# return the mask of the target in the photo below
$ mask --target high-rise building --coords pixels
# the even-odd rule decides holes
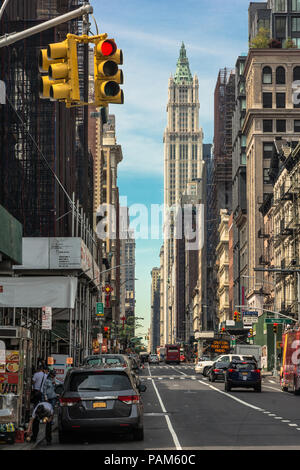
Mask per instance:
[[[152,283],[151,284],[151,316],[150,337],[149,339],[150,343],[150,351],[156,353],[157,346],[160,346],[160,268],[156,267],[152,269],[151,274]]]
[[[251,41],[257,34],[260,28],[264,28],[270,30],[270,38],[280,42],[283,47],[285,46],[285,41],[290,38],[294,43],[297,48],[300,48],[300,4],[299,0],[269,0],[266,2],[250,2],[249,11],[249,41]]]
[[[247,55],[240,55],[236,61],[235,82],[235,95],[236,97],[232,123],[232,142],[233,146],[232,155],[232,195],[233,233],[233,309],[237,305],[243,305],[245,300],[245,288],[248,284],[248,279],[242,276],[247,276],[247,212],[246,189],[246,137],[241,130],[244,122],[246,111],[246,91],[244,73],[245,64]]]
[[[300,78],[300,68],[297,64],[299,53],[297,49],[250,49],[245,66],[245,72],[247,96],[247,110],[242,132],[246,136],[247,142],[246,152],[247,158],[247,208],[248,230],[248,289],[247,298],[248,306],[262,307],[263,299],[256,281],[260,278],[253,269],[265,267],[268,260],[264,260],[264,229],[263,216],[258,209],[273,191],[273,182],[270,168],[276,170],[277,162],[275,156],[275,143],[281,139],[287,140],[293,148],[300,140],[300,129],[298,104],[293,102],[292,83]]]
[[[197,76],[192,77],[184,44],[182,43],[176,71],[174,76],[169,78],[167,113],[167,126],[164,133],[164,200],[165,208],[164,221],[165,225],[164,242],[164,274],[163,278],[164,288],[164,337],[165,343],[171,341],[175,325],[170,325],[169,310],[169,289],[171,285],[170,273],[174,255],[174,221],[171,215],[169,222],[167,214],[170,207],[176,204],[185,190],[188,182],[194,178],[198,178],[202,173],[203,162],[202,157],[202,147],[203,133],[199,125],[199,84]]]

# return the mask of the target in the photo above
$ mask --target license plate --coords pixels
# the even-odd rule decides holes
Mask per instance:
[[[247,376],[243,376],[243,379],[244,381],[247,380]]]
[[[94,402],[93,404],[93,408],[106,408],[107,405],[106,402]]]
[[[241,374],[244,376],[248,376],[248,374],[249,373],[245,372]]]

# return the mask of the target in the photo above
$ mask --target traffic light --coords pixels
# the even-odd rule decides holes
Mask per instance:
[[[278,330],[278,325],[279,324],[275,323],[273,325],[273,330],[274,334],[277,334]]]
[[[104,334],[105,338],[109,338],[110,336],[110,327],[106,326],[104,328]]]
[[[121,90],[119,85],[123,83],[123,74],[122,70],[119,70],[118,65],[123,65],[123,55],[122,50],[118,49],[114,39],[107,39],[103,40],[99,39],[96,43],[94,50],[94,69],[95,91],[95,106],[107,106],[109,103],[124,104],[124,97],[123,90]]]
[[[40,97],[52,100],[64,101],[68,107],[74,102],[80,102],[80,96],[77,49],[77,41],[72,35],[68,34],[66,40],[58,43],[49,44],[47,48],[40,51],[39,62],[39,66],[40,72],[45,74],[40,77]]]
[[[222,327],[221,329],[221,333],[225,333],[226,330],[225,327]]]

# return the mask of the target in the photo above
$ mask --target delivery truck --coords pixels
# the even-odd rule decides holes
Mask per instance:
[[[261,368],[261,362],[262,348],[260,345],[242,344],[237,344],[234,352],[239,355],[248,356],[253,356],[255,359],[257,363],[258,368]]]

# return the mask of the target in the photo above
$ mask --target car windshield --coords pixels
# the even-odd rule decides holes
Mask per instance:
[[[230,367],[239,371],[249,371],[257,369],[257,365],[254,363],[232,363]]]
[[[86,363],[90,365],[99,365],[104,363],[107,364],[114,364],[118,365],[123,363],[124,362],[120,359],[122,358],[114,357],[99,357],[97,358],[91,358],[87,359]]]
[[[72,374],[70,381],[70,392],[93,391],[112,391],[127,390],[132,388],[130,381],[127,375],[125,374],[101,371],[102,372],[84,372],[76,373]]]

